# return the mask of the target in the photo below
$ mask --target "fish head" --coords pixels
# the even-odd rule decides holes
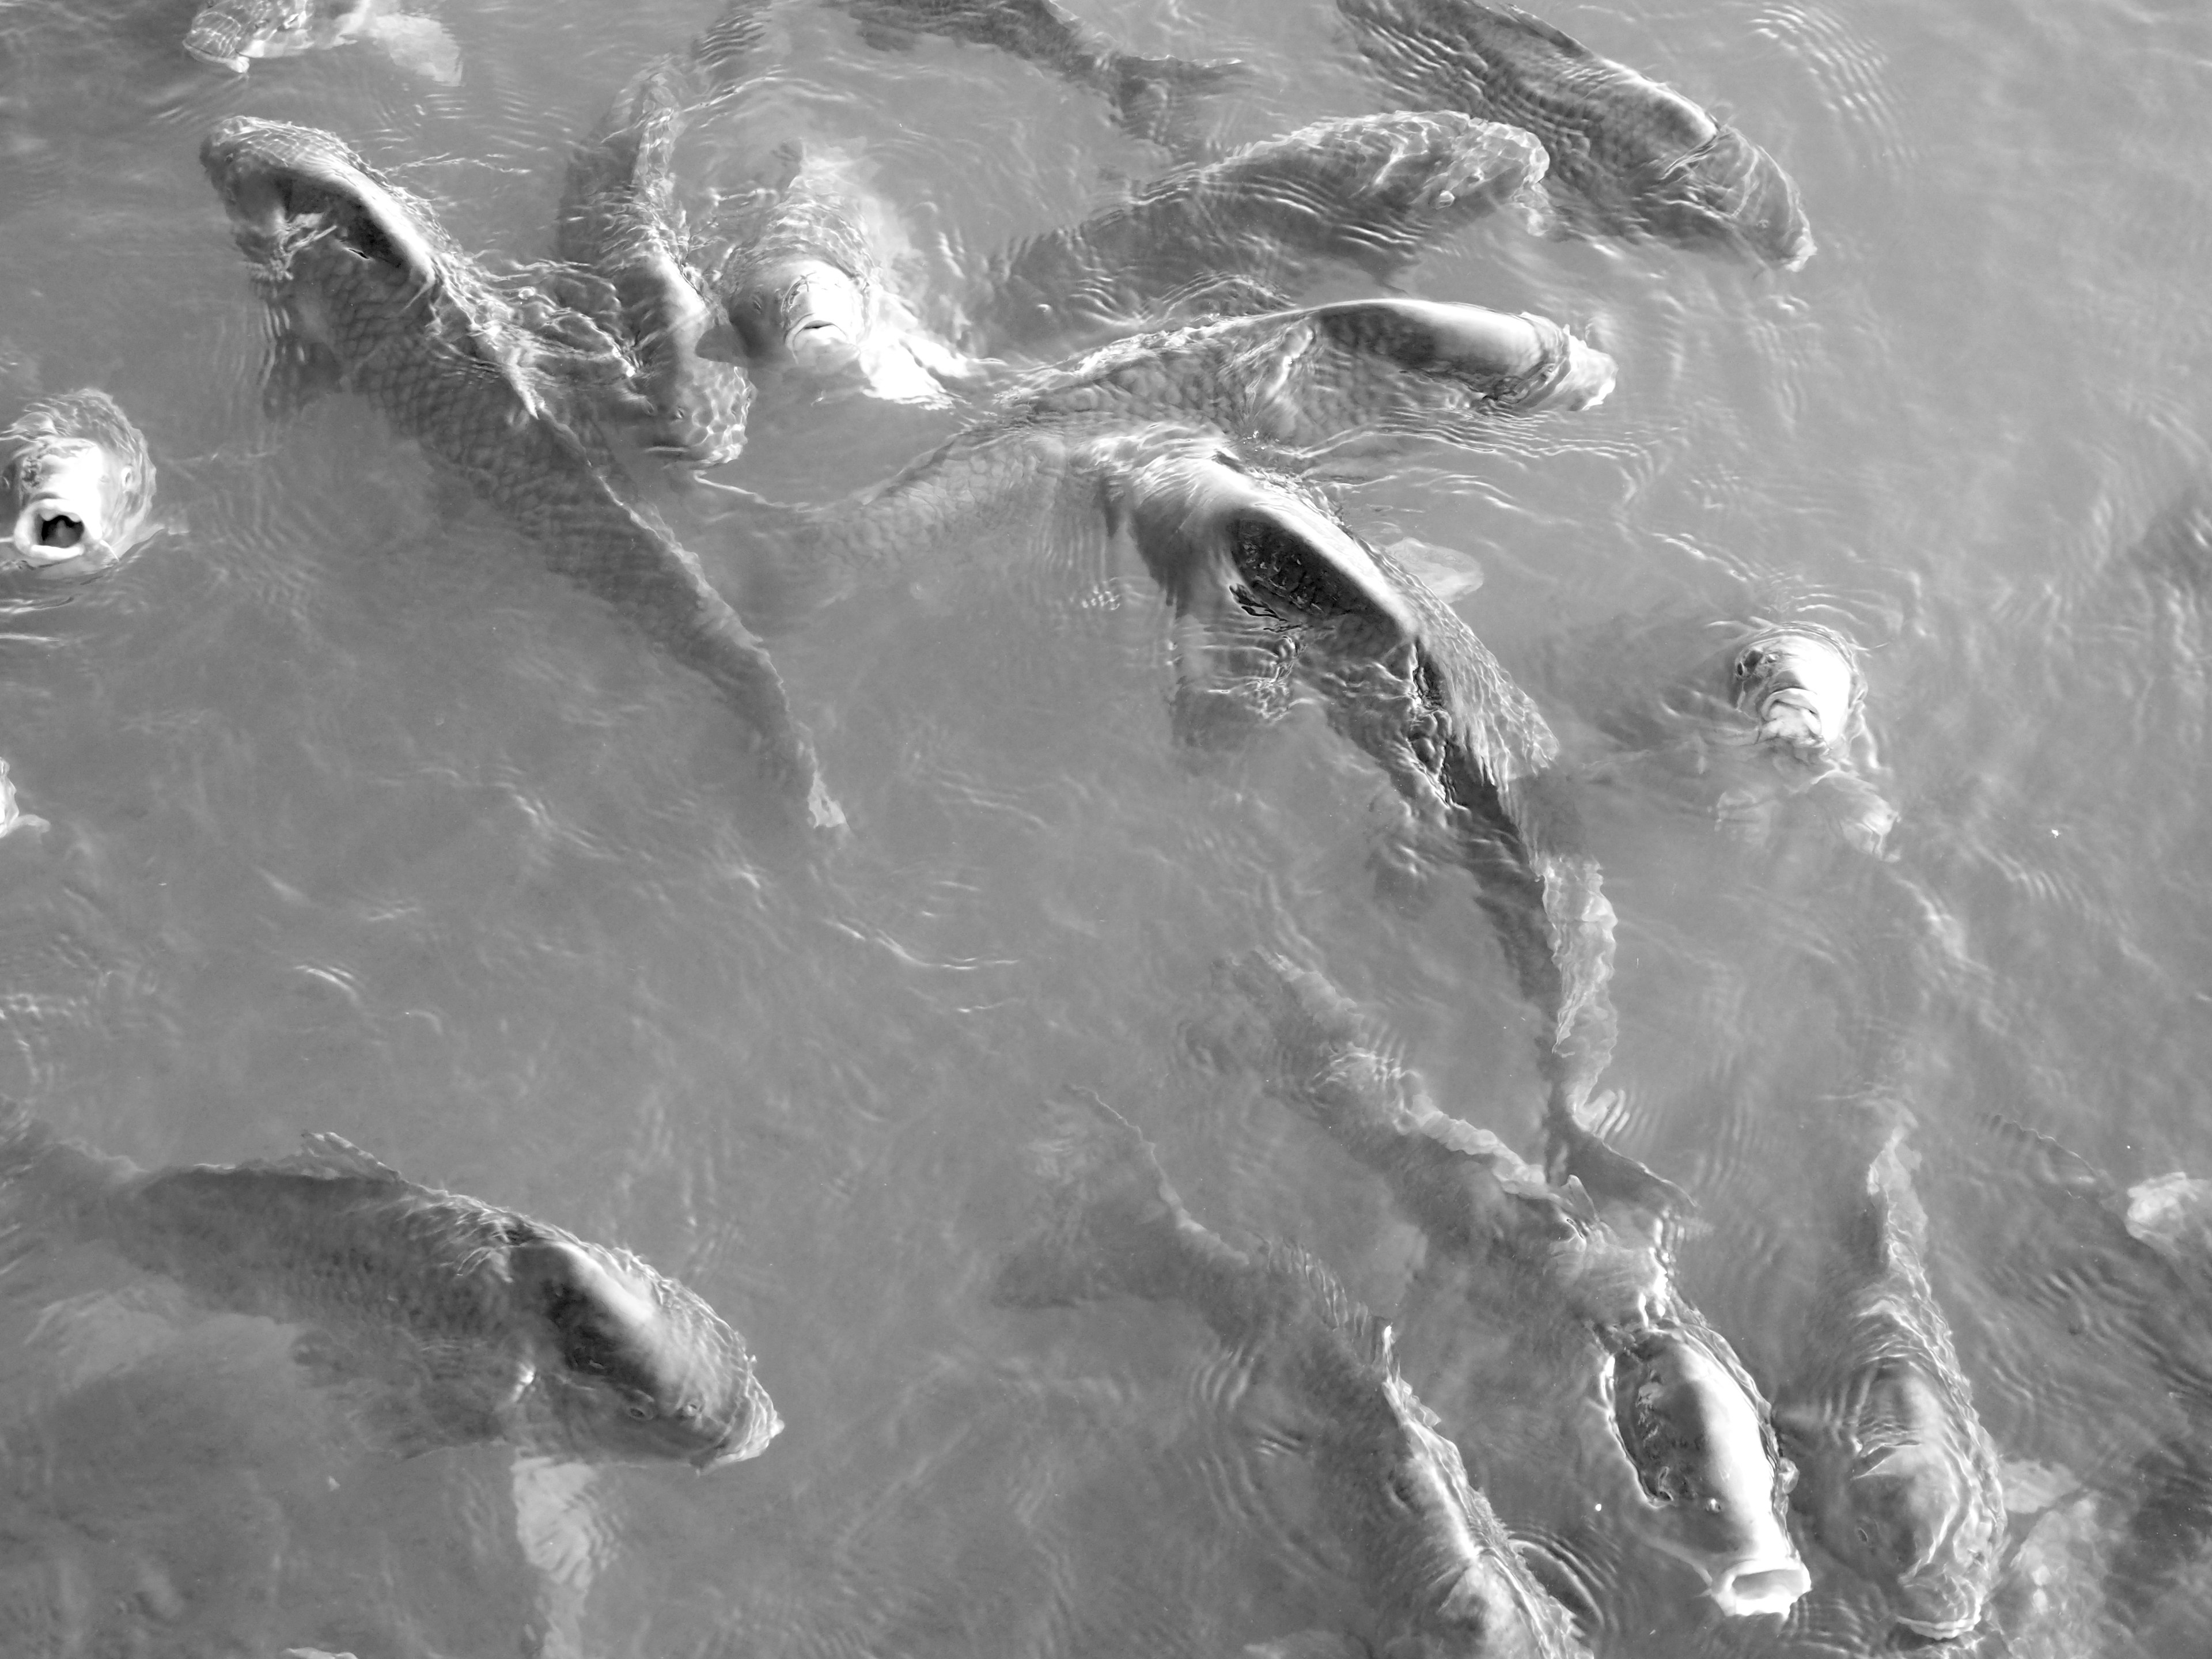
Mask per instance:
[[[215,0],[196,13],[183,42],[185,50],[196,59],[242,74],[247,71],[249,58],[278,55],[298,48],[287,44],[305,36],[312,22],[315,0]]]
[[[1533,315],[1504,313],[1469,304],[1390,296],[1333,302],[1288,315],[1306,319],[1364,376],[1382,375],[1383,386],[1407,396],[1424,386],[1440,392],[1448,390],[1468,407],[1508,408],[1522,412],[1583,410],[1603,402],[1615,385],[1616,365],[1608,355],[1574,337],[1555,323]]]
[[[1948,1391],[1921,1367],[1894,1359],[1875,1366],[1854,1390],[1850,1433],[1819,1435],[1805,1448],[1806,1508],[1820,1543],[1860,1575],[1888,1589],[1900,1624],[1919,1636],[1939,1640],[1965,1634],[1977,1626],[1998,1571],[2005,1527],[2002,1488],[1982,1474],[1972,1424],[1962,1422]]]
[[[863,284],[853,273],[823,258],[800,257],[755,266],[724,295],[730,322],[748,356],[755,362],[786,363],[809,375],[826,376],[854,362],[860,352],[868,323],[868,297]]]
[[[1817,249],[1794,181],[1770,155],[1729,126],[1720,125],[1706,143],[1647,176],[1638,192],[1638,208],[1655,233],[1679,245],[1746,253],[1786,270],[1801,268]]]
[[[10,511],[13,562],[55,575],[88,572],[109,566],[145,535],[155,483],[154,469],[143,436],[106,394],[88,389],[35,403],[0,435],[0,490]]]
[[[1126,448],[1108,492],[1115,520],[1127,529],[1150,571],[1181,608],[1202,611],[1229,606],[1296,621],[1358,615],[1375,619],[1397,638],[1413,637],[1423,625],[1399,582],[1323,503],[1308,495],[1293,481],[1252,471],[1232,452],[1160,433]]]
[[[542,1352],[538,1376],[570,1451],[586,1459],[626,1462],[681,1460],[702,1470],[758,1455],[783,1426],[739,1336],[692,1291],[629,1255],[533,1225],[526,1229],[510,1253],[510,1277],[520,1314],[537,1335]]]
[[[1729,663],[1729,696],[1735,707],[1756,724],[1758,740],[1810,758],[1843,750],[1864,707],[1865,684],[1857,665],[1858,648],[1842,635],[1813,623],[1792,623],[1760,630],[1735,648]]]
[[[1331,1491],[1371,1592],[1378,1620],[1377,1651],[1395,1659],[1572,1659],[1583,1652],[1565,1611],[1536,1581],[1484,1499],[1472,1486],[1456,1445],[1437,1431],[1434,1419],[1396,1372],[1385,1347],[1382,1408],[1363,1424],[1334,1424],[1346,1442],[1334,1449],[1344,1477]]]
[[[1716,1336],[1671,1322],[1636,1329],[1621,1343],[1607,1374],[1614,1427],[1644,1492],[1639,1528],[1654,1546],[1687,1563],[1702,1576],[1717,1607],[1730,1616],[1784,1613],[1809,1589],[1810,1577],[1791,1544],[1784,1517],[1784,1500],[1796,1475],[1794,1466],[1778,1455],[1763,1401]]]
[[[242,116],[219,122],[201,146],[202,166],[222,198],[240,251],[276,276],[296,276],[296,257],[311,247],[344,262],[349,274],[371,283],[397,306],[408,305],[444,281],[444,261],[427,215],[384,182],[338,137],[318,129]]]

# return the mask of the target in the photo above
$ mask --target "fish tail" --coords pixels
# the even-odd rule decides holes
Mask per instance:
[[[1036,1224],[1000,1264],[993,1298],[1003,1305],[1029,1307],[1063,1305],[1125,1292],[1152,1299],[1170,1299],[1182,1290],[1188,1236],[1198,1231],[1140,1132],[1093,1092],[1074,1090],[1048,1107],[1049,1128],[1030,1148],[1031,1163],[1044,1182]]]

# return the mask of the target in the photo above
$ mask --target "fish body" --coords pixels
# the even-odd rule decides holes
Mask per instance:
[[[1210,631],[1185,654],[1184,702],[1206,695],[1221,677],[1294,675],[1321,696],[1334,726],[1379,764],[1420,822],[1475,876],[1477,896],[1523,995],[1539,1013],[1538,1058],[1555,1115],[1571,1121],[1610,1057],[1617,1024],[1609,994],[1615,917],[1570,804],[1556,787],[1557,742],[1536,707],[1462,620],[1383,553],[1352,536],[1323,500],[1289,481],[1237,465],[1218,450],[1170,449],[1139,459],[1109,488],[1109,501],[1180,614]]]
[[[1127,325],[1177,294],[1231,276],[1278,294],[1295,291],[1328,263],[1351,266],[1382,281],[1395,276],[1428,246],[1510,202],[1527,200],[1548,165],[1542,148],[1528,132],[1451,112],[1406,112],[1327,120],[1249,146],[1222,160],[1177,169],[1078,224],[1033,238],[993,263],[984,296],[969,306],[980,353],[1034,348],[1077,329]]]
[[[706,677],[751,726],[764,767],[787,804],[819,828],[843,822],[819,778],[810,738],[792,715],[781,679],[763,647],[706,579],[696,556],[623,501],[609,483],[607,462],[557,376],[562,352],[548,331],[532,328],[452,247],[427,211],[378,178],[340,139],[319,131],[239,116],[217,125],[201,154],[265,295],[277,312],[284,349],[359,393],[529,537],[552,568],[607,602],[676,659]]]
[[[1488,1133],[1437,1109],[1421,1079],[1389,1055],[1366,1018],[1322,976],[1257,951],[1224,969],[1231,1007],[1224,1046],[1266,1079],[1267,1090],[1382,1176],[1437,1255],[1460,1267],[1486,1320],[1504,1309],[1534,1322],[1578,1326],[1580,1384],[1599,1398],[1644,1498],[1630,1522],[1653,1546],[1692,1566],[1724,1614],[1753,1615],[1785,1611],[1809,1588],[1809,1576],[1790,1541],[1783,1507],[1796,1471],[1778,1449],[1766,1401],[1728,1344],[1674,1289],[1663,1225],[1683,1199],[1677,1189],[1583,1131],[1565,1182],[1554,1182]],[[1538,1352],[1552,1345],[1516,1337],[1515,1351]]]
[[[1871,1161],[1848,1262],[1814,1324],[1815,1347],[1802,1376],[1778,1404],[1777,1414],[1803,1477],[1794,1499],[1825,1548],[1889,1593],[1900,1626],[1923,1638],[1962,1637],[1978,1625],[2000,1568],[2007,1519],[1996,1448],[1972,1408],[1972,1392],[1923,1266],[1928,1223],[1910,1182],[1911,1155],[1897,1127]]]
[[[775,526],[793,583],[816,582],[824,564],[854,567],[902,556],[955,523],[1009,502],[1103,505],[1110,527],[1133,544],[1176,610],[1179,722],[1195,723],[1212,707],[1265,705],[1293,675],[1321,696],[1337,729],[1377,761],[1416,817],[1468,869],[1518,984],[1542,1021],[1538,1054],[1556,1115],[1571,1121],[1610,1058],[1616,1022],[1609,995],[1614,915],[1555,767],[1559,744],[1539,711],[1464,622],[1386,554],[1357,538],[1317,492],[1247,459],[1244,448],[1319,449],[1355,432],[1477,441],[1503,419],[1595,403],[1613,385],[1612,361],[1547,320],[1420,301],[1352,301],[1173,330],[1112,345],[1026,379],[1002,397],[996,411],[879,488],[830,509],[790,514]]]
[[[106,1246],[142,1270],[171,1278],[206,1306],[307,1327],[306,1350],[332,1377],[381,1383],[404,1411],[406,1450],[502,1439],[538,1453],[583,1461],[686,1461],[702,1469],[757,1455],[781,1426],[740,1337],[693,1292],[631,1256],[492,1205],[410,1182],[334,1135],[308,1135],[304,1152],[275,1163],[145,1170],[67,1142],[11,1104],[0,1117],[0,1200],[19,1244],[27,1235]]]
[[[1097,1100],[1062,1103],[1054,1137],[1036,1149],[1049,1186],[1038,1228],[1001,1263],[996,1297],[1014,1306],[1059,1305],[1121,1293],[1193,1307],[1215,1334],[1295,1403],[1328,1517],[1379,1624],[1375,1650],[1435,1659],[1561,1659],[1584,1652],[1565,1612],[1538,1584],[1467,1474],[1458,1451],[1397,1372],[1388,1334],[1312,1257],[1278,1245],[1241,1250],[1206,1229],[1184,1208],[1139,1132]]]
[[[1219,87],[1237,75],[1239,65],[1134,55],[1115,49],[1049,0],[838,0],[861,26],[864,37],[879,47],[900,49],[926,33],[1003,50],[1072,83],[1105,95],[1122,127],[1135,136],[1169,144],[1177,143],[1189,117],[1192,97]]]
[[[458,43],[436,19],[403,9],[396,0],[214,0],[197,12],[183,43],[187,52],[202,61],[244,74],[251,59],[291,56],[365,40],[381,45],[397,63],[428,78],[452,85],[461,77]]]
[[[619,94],[595,134],[572,158],[559,222],[560,256],[605,276],[619,305],[615,324],[638,360],[635,385],[650,410],[654,441],[663,450],[688,465],[712,465],[734,459],[742,451],[755,386],[744,367],[702,358],[697,344],[718,320],[702,289],[675,193],[674,148],[704,90],[696,66],[682,53],[648,64]]]
[[[0,434],[0,508],[8,514],[14,562],[57,575],[90,572],[112,564],[156,529],[151,519],[155,485],[155,471],[144,437],[106,393],[89,388],[34,402]]]
[[[1571,213],[1602,234],[1651,236],[1685,246],[1741,252],[1787,270],[1802,266],[1816,249],[1794,184],[1771,155],[1682,94],[1588,48],[1516,7],[1471,0],[1338,0],[1362,54],[1399,94],[1422,107],[1455,108],[1534,132],[1551,157],[1551,181],[1571,191]]]
[[[1616,379],[1613,359],[1546,318],[1499,313],[1469,305],[1393,298],[1352,301],[1227,319],[1131,337],[1024,378],[1000,398],[1001,421],[1066,427],[1078,421],[1189,419],[1206,422],[1246,442],[1295,454],[1321,449],[1356,434],[1480,443],[1502,417],[1592,408],[1609,395]]]

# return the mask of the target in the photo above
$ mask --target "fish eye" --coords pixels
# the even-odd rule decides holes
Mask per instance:
[[[1410,1509],[1414,1505],[1415,1494],[1413,1483],[1402,1470],[1393,1469],[1387,1483],[1391,1498],[1401,1506]]]
[[[634,1401],[626,1407],[627,1413],[633,1420],[641,1421],[647,1420],[653,1414],[650,1407],[641,1402]]]
[[[678,1407],[675,1414],[678,1418],[686,1421],[696,1419],[701,1415],[702,1407],[698,1401],[692,1400],[686,1400]]]

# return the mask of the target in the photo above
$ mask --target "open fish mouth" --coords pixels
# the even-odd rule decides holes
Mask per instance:
[[[99,545],[96,524],[73,502],[56,497],[40,497],[23,508],[14,528],[13,541],[19,557],[34,563],[54,563],[78,557]]]
[[[1783,1613],[1811,1589],[1810,1571],[1793,1556],[1753,1556],[1715,1569],[1693,1562],[1707,1577],[1710,1594],[1719,1610],[1729,1617],[1746,1617]]]

